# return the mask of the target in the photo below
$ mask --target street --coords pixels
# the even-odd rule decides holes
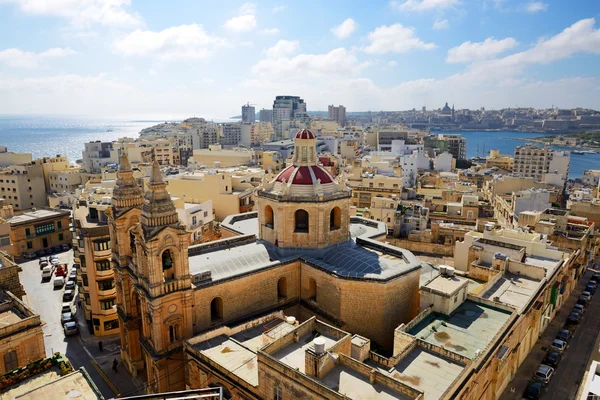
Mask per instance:
[[[600,290],[592,298],[582,319],[569,342],[569,347],[565,352],[549,384],[545,387],[542,399],[547,400],[563,400],[574,399],[584,374],[588,359],[592,353],[600,328],[600,314],[596,311],[600,305]],[[520,399],[529,381],[542,361],[552,341],[563,326],[573,306],[585,287],[593,272],[588,270],[581,278],[572,292],[525,360],[500,398],[502,400]]]
[[[119,361],[120,340],[116,334],[110,337],[98,338],[90,335],[82,310],[77,310],[80,334],[66,337],[60,321],[63,289],[54,290],[52,281],[42,282],[38,259],[21,261],[22,271],[19,276],[27,295],[23,300],[34,312],[39,313],[42,320],[46,352],[48,357],[57,351],[66,355],[76,370],[83,365],[105,398],[109,399],[119,394],[114,381],[121,381],[129,375],[122,369],[120,379],[116,378],[119,374],[112,371],[112,363],[115,358]],[[60,262],[72,266],[73,252],[69,250],[58,254]],[[101,353],[97,345],[99,340],[103,340],[104,348]],[[99,373],[99,368],[104,376]]]

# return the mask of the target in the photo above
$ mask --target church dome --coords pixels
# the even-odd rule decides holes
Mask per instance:
[[[276,178],[276,182],[290,182],[291,184],[304,185],[316,185],[320,179],[320,184],[333,183],[334,179],[329,172],[322,167],[317,165],[315,166],[292,166],[288,167],[281,172],[279,174]]]
[[[295,139],[316,139],[315,137],[310,130],[306,129],[302,129],[304,130],[301,130],[296,134]]]

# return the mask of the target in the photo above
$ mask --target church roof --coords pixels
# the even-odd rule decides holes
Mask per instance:
[[[319,179],[321,184],[332,183],[334,182],[334,178],[321,166],[316,165],[314,166],[292,166],[288,167],[279,173],[275,180],[278,182],[291,182],[291,184],[306,185],[315,185]]]
[[[311,131],[307,129],[302,129],[304,130],[301,130],[296,134],[295,139],[316,139],[312,132]]]

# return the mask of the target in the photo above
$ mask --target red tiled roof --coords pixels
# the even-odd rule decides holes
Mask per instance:
[[[316,180],[320,179],[321,184],[332,183],[333,178],[326,170],[319,166],[290,166],[285,169],[276,177],[276,181],[281,182],[284,180],[288,183],[293,174],[293,179],[292,184],[305,185],[312,185],[314,184],[311,172],[311,168]]]
[[[312,132],[306,129],[302,129],[304,130],[301,130],[296,134],[295,139],[315,139],[315,137],[312,133]]]

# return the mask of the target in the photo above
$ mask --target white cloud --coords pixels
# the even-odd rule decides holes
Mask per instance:
[[[459,0],[407,0],[402,2],[398,1],[391,1],[390,4],[392,7],[397,9],[401,11],[430,11],[441,10],[454,7],[460,4]]]
[[[540,1],[535,1],[537,2],[532,2],[525,4],[525,10],[530,13],[536,13],[542,11],[546,11],[549,5]]]
[[[46,61],[55,58],[60,58],[71,55],[76,54],[76,52],[69,48],[51,48],[43,52],[39,53],[25,51],[15,48],[11,48],[0,51],[0,64],[5,64],[11,67],[20,68],[33,68],[38,67]]]
[[[255,16],[251,14],[246,15],[237,16],[230,19],[225,22],[224,27],[226,29],[233,32],[245,32],[253,30],[257,26],[257,21]]]
[[[161,31],[157,31],[137,30],[116,41],[114,47],[117,52],[126,55],[149,56],[155,56],[165,60],[174,59],[200,59],[205,58],[211,55],[214,48],[225,45],[227,42],[223,39],[207,33],[204,29],[202,25],[194,24],[189,25],[182,25],[165,29]]]
[[[433,24],[432,29],[437,30],[444,30],[449,28],[449,22],[447,19],[439,20],[441,19],[436,19]]]
[[[411,50],[416,49],[431,50],[437,46],[433,43],[426,43],[414,35],[414,29],[405,27],[400,24],[394,24],[389,26],[383,26],[377,27],[374,31],[369,33],[368,37],[370,44],[362,49],[369,54],[382,54],[390,52],[401,53],[405,53]]]
[[[131,0],[3,0],[6,2],[15,4],[23,13],[34,15],[43,15],[61,17],[69,19],[73,25],[80,26],[95,23],[112,26],[124,26],[139,25],[142,20],[139,14],[127,10],[131,3]]]
[[[247,32],[253,30],[257,26],[256,11],[256,5],[253,3],[245,3],[238,9],[238,16],[227,20],[223,26],[227,30],[238,33],[241,32]]]
[[[264,35],[276,35],[280,33],[280,30],[277,28],[264,28],[266,29],[262,29],[259,33],[263,34]]]
[[[126,65],[122,67],[121,70],[125,72],[130,72],[134,70],[134,67],[130,65]]]
[[[299,50],[300,45],[299,41],[279,40],[275,45],[266,50],[266,54],[268,58],[275,58],[286,57],[291,55],[295,53]]]
[[[274,13],[278,13],[284,11],[286,7],[282,5],[274,7],[273,6],[272,12]]]
[[[481,42],[472,42],[468,41],[463,43],[459,46],[449,49],[446,61],[450,63],[466,63],[478,60],[491,58],[508,50],[514,47],[519,43],[513,38],[508,37],[508,38],[497,40],[492,37],[490,37]]]
[[[392,68],[397,66],[398,64],[398,62],[396,61],[389,61],[388,63],[388,67],[391,67]]]
[[[356,30],[358,26],[356,22],[352,18],[348,18],[339,25],[331,29],[331,31],[337,38],[341,39],[345,38],[349,36]]]
[[[355,55],[343,48],[338,48],[324,54],[300,54],[292,58],[284,56],[277,58],[269,58],[261,60],[252,67],[252,73],[258,76],[267,77],[270,79],[277,79],[281,78],[286,79],[303,80],[310,78],[329,76],[345,76],[359,72],[366,64],[359,64]]]
[[[158,74],[157,70],[153,68],[152,68],[148,70],[148,74],[151,76],[157,76]]]

